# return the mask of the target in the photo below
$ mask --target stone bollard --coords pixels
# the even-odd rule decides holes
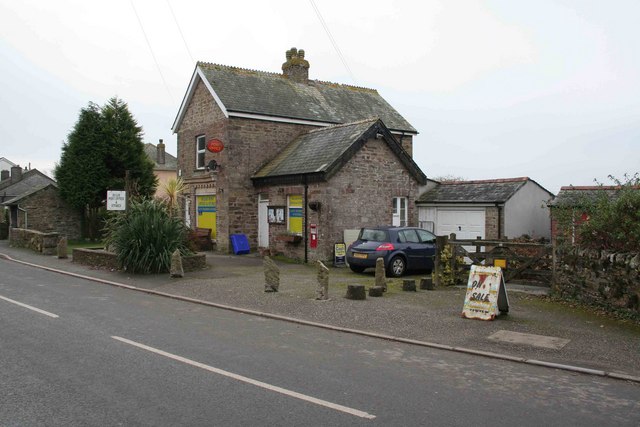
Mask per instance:
[[[57,246],[57,257],[60,259],[64,259],[68,258],[68,244],[67,237],[63,236],[63,237],[59,239]]]
[[[406,279],[404,280],[403,281],[403,291],[411,291],[416,292],[416,284],[414,279]]]
[[[316,300],[328,300],[329,275],[329,270],[319,259],[317,262],[317,270],[318,268],[317,277]]]
[[[432,277],[430,275],[429,277],[425,277],[421,278],[420,285],[420,289],[425,290],[433,290],[435,289]]]
[[[172,254],[171,258],[170,273],[170,277],[175,278],[180,278],[184,277],[184,272],[182,262],[182,258],[179,249],[176,249]]]
[[[279,276],[279,268],[271,258],[266,255],[263,259],[263,263],[265,278],[265,292],[278,292],[279,284],[280,283]]]
[[[376,259],[375,276],[375,286],[382,287],[384,293],[387,291],[387,283],[385,270],[384,266],[384,262],[383,258]]]
[[[368,293],[370,297],[382,297],[383,295],[383,288],[379,286],[374,286],[369,288]]]
[[[364,285],[360,285],[356,284],[357,285],[348,285],[347,288],[346,298],[348,299],[357,300],[365,300],[366,298],[366,294]]]

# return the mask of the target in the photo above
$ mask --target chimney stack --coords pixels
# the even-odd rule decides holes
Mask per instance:
[[[0,182],[4,181],[8,179],[10,179],[10,171],[8,170],[2,170],[0,173]]]
[[[286,57],[287,61],[282,65],[283,75],[288,78],[299,83],[308,83],[308,71],[310,66],[308,61],[304,59],[305,55],[305,51],[301,49],[299,50],[294,47],[287,51],[286,52]]]
[[[21,181],[22,177],[22,172],[23,172],[22,168],[18,165],[11,167],[11,182],[14,183]]]
[[[165,144],[163,143],[163,139],[159,139],[159,142],[157,146],[157,163],[162,165],[165,164]]]

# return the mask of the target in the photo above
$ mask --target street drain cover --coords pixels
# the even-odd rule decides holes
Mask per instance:
[[[491,340],[516,344],[522,344],[531,346],[558,350],[563,348],[570,340],[554,337],[531,334],[501,330],[487,337]]]

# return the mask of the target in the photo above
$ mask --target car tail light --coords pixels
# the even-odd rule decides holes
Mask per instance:
[[[383,243],[376,248],[376,251],[391,251],[395,249],[394,245],[391,243]]]

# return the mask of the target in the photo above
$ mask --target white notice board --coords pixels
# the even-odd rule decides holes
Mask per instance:
[[[107,210],[125,211],[126,207],[126,191],[107,191]]]
[[[499,267],[488,267],[472,265],[470,272],[462,315],[465,318],[485,320],[492,320],[499,314],[508,312],[509,308],[509,304],[501,268]]]

